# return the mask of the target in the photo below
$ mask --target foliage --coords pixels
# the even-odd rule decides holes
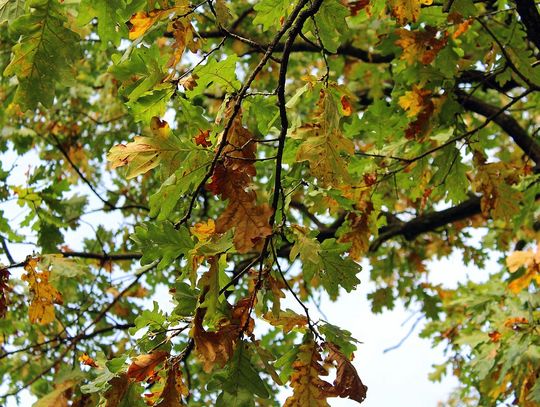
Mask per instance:
[[[27,390],[40,399],[36,405],[167,406],[274,406],[282,386],[290,385],[286,406],[327,406],[333,396],[363,402],[367,390],[351,361],[360,343],[346,330],[309,314],[314,299],[324,294],[334,301],[369,278],[376,288],[368,295],[375,313],[394,306],[397,301],[420,308],[427,323],[422,335],[447,346],[448,360],[434,368],[433,381],[452,373],[462,383],[447,403],[494,405],[510,402],[527,407],[540,404],[539,302],[540,268],[539,224],[540,120],[540,14],[534,1],[447,0],[306,0],[214,1],[162,0],[0,0],[0,152],[0,244],[7,263],[0,265],[0,374],[7,399]],[[489,270],[483,282],[462,281],[456,289],[433,283],[426,263],[460,252],[465,263],[484,268],[488,259],[499,259],[498,270]],[[17,154],[30,167],[23,180],[4,164]],[[167,312],[149,302],[165,288],[173,305]],[[104,217],[84,239],[88,217],[98,212]],[[7,213],[16,204],[25,216]],[[361,259],[369,261],[370,271],[361,271]],[[283,299],[293,300],[297,309],[285,307]],[[23,246],[24,258],[12,255]]]

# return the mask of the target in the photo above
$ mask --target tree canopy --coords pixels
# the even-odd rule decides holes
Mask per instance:
[[[368,279],[376,285],[369,297],[374,313],[393,308],[398,301],[419,308],[428,322],[420,335],[445,345],[447,360],[434,368],[433,381],[452,373],[462,383],[447,405],[540,404],[540,302],[539,177],[540,167],[540,15],[535,0],[259,0],[0,0],[0,152],[0,244],[5,264],[0,264],[0,372],[4,401],[29,391],[39,399],[36,406],[278,406],[328,406],[334,396],[362,402],[368,389],[355,369],[354,351],[361,345],[346,329],[309,315],[322,295],[336,301]],[[482,282],[462,281],[456,289],[432,282],[427,262],[458,252],[466,263],[483,268],[490,258],[499,261]],[[166,313],[148,299],[165,286],[175,307]],[[118,222],[91,223],[92,235],[81,233],[89,214],[115,215]],[[28,170],[23,180],[14,178],[6,163],[17,154]],[[23,215],[5,210],[16,202]],[[359,262],[366,259],[371,266],[362,272]]]

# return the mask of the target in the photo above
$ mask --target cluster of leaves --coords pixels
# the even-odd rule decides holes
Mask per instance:
[[[346,330],[310,316],[310,304],[323,294],[334,300],[358,287],[361,259],[369,259],[374,290],[369,296],[375,313],[394,306],[396,300],[420,308],[428,323],[422,334],[448,346],[449,360],[435,369],[434,380],[451,370],[463,386],[456,393],[463,403],[489,405],[511,401],[524,406],[540,404],[539,304],[535,295],[540,284],[539,209],[540,142],[538,137],[540,76],[540,14],[533,0],[501,1],[363,0],[233,1],[141,0],[0,0],[0,150],[5,158],[19,155],[32,163],[24,177],[12,177],[13,169],[0,167],[0,248],[8,263],[0,266],[0,375],[7,391],[2,397],[17,397],[27,388],[40,399],[36,405],[177,406],[277,405],[281,386],[290,385],[286,406],[327,406],[331,396],[363,402],[367,390],[351,361],[358,343]],[[484,267],[488,257],[500,256],[500,269],[486,274],[484,283],[463,282],[455,289],[431,283],[427,262],[461,252],[465,263]],[[166,312],[148,301],[166,286],[172,307]],[[24,219],[3,209],[20,206]],[[93,232],[75,242],[87,225]],[[23,260],[12,254],[24,244]],[[333,383],[321,378],[335,371]],[[298,309],[285,308],[290,299]],[[473,235],[482,245],[470,245]]]

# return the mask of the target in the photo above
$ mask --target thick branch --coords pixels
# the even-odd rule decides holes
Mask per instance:
[[[406,240],[411,241],[420,235],[424,233],[433,231],[445,225],[469,218],[480,213],[481,213],[480,201],[480,197],[473,197],[468,200],[456,206],[440,211],[431,212],[417,217],[409,221],[382,227],[379,231],[379,237],[370,245],[370,251],[374,252],[379,248],[381,244],[397,236],[403,236]]]
[[[524,26],[527,33],[528,39],[534,43],[540,51],[540,15],[537,8],[534,0],[515,0],[517,12],[520,14],[521,21]]]
[[[494,116],[497,112],[499,108],[467,94],[463,92],[457,92],[459,102],[467,109],[486,117],[493,117],[493,121],[499,125],[531,159],[535,162],[537,166],[540,166],[540,146],[535,139],[528,134],[526,130],[521,127],[517,120],[509,114],[505,112]]]

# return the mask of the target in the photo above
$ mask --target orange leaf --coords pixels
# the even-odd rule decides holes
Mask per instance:
[[[407,61],[407,65],[413,65],[418,62],[428,66],[433,61],[438,53],[447,43],[447,32],[443,32],[442,36],[437,29],[428,25],[424,30],[411,31],[406,29],[398,29],[396,32],[400,38],[396,42],[403,50],[400,59]]]
[[[94,360],[94,359],[90,357],[87,353],[83,353],[79,358],[79,361],[85,365],[97,368],[98,366]]]
[[[158,365],[165,360],[169,353],[165,351],[156,351],[149,354],[141,355],[136,357],[132,359],[132,362],[128,369],[127,374],[128,378],[134,379],[137,381],[142,381],[152,374],[153,369]]]
[[[344,95],[340,98],[344,116],[350,116],[352,113],[352,106],[350,102],[346,96]]]

